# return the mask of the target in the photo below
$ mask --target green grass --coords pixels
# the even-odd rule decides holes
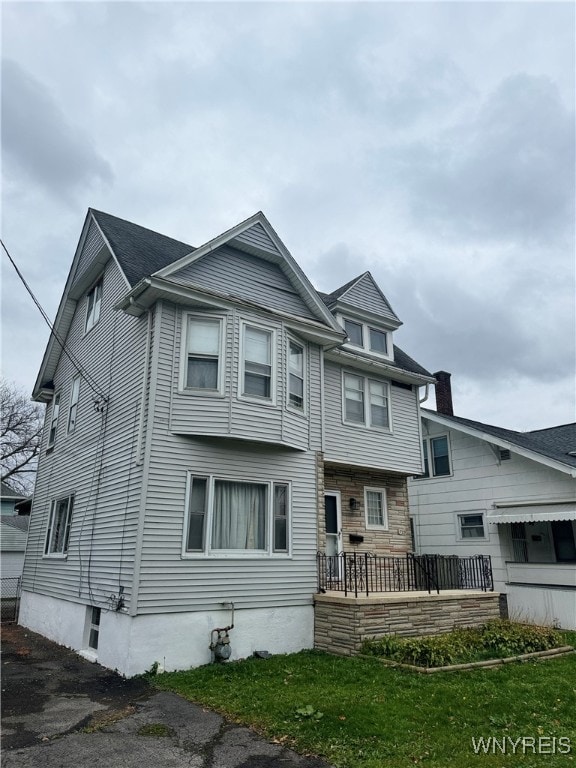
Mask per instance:
[[[545,661],[506,664],[498,668],[424,675],[386,666],[376,660],[338,657],[312,651],[202,667],[185,672],[169,673],[152,678],[155,685],[226,714],[234,720],[251,726],[270,739],[279,740],[300,752],[319,755],[340,768],[402,768],[419,764],[439,768],[504,768],[511,766],[562,768],[576,764],[576,654]],[[521,737],[562,737],[570,739],[570,754],[521,754],[495,754],[474,754],[472,739],[507,736],[515,740]],[[564,634],[568,644],[575,644],[576,633]],[[546,749],[551,750],[552,741],[545,741]]]

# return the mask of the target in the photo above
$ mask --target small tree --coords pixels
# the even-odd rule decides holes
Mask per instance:
[[[1,480],[9,485],[14,490],[25,495],[31,493],[33,487],[44,419],[44,409],[39,404],[31,402],[28,396],[14,384],[0,379],[1,436]]]

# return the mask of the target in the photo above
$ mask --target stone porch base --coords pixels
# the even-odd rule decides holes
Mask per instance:
[[[381,637],[391,634],[410,636],[437,634],[450,631],[455,627],[479,626],[489,620],[499,618],[499,593],[475,591],[447,591],[437,595],[426,592],[382,593],[365,597],[346,597],[339,593],[318,594],[314,596],[314,648],[342,655],[353,655],[359,652],[364,639]]]

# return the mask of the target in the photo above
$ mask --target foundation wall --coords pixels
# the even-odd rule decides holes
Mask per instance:
[[[354,598],[329,595],[315,595],[314,648],[341,655],[353,655],[359,652],[365,638],[378,638],[391,634],[406,636],[416,636],[436,634],[450,631],[455,627],[469,627],[478,626],[490,620],[500,618],[499,593],[474,592],[442,595],[394,596],[383,598]]]

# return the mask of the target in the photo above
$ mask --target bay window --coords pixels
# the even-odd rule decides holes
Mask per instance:
[[[255,482],[189,475],[187,522],[185,528],[184,554],[252,553],[257,554],[287,553],[289,534],[289,487],[287,483]]]

